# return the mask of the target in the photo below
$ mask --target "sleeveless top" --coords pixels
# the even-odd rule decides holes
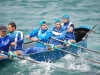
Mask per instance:
[[[41,28],[38,32],[37,37],[40,39],[46,36],[46,35],[48,31],[48,30],[43,33],[42,32]],[[38,42],[37,41],[36,46],[41,47],[47,48],[46,47],[46,46]],[[48,43],[50,41],[48,40],[44,40],[46,41],[42,40],[41,41],[41,42]]]
[[[71,39],[75,40],[74,31],[73,29],[73,31],[69,33],[67,32],[65,36],[65,40],[68,41],[70,39]],[[71,24],[73,23],[69,22],[68,23],[62,24],[62,27],[65,29],[63,30],[68,30],[69,29]]]
[[[16,41],[20,40],[24,41],[23,37],[23,33],[20,31],[14,31],[14,32],[9,34],[9,35],[11,38],[11,42],[18,42]],[[15,44],[15,46],[11,46],[11,51],[19,50],[23,50],[23,42],[22,42]]]

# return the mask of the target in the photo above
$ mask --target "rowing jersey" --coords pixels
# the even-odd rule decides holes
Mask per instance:
[[[68,31],[65,36],[65,40],[68,41],[70,39],[71,39],[75,40],[74,31],[73,29],[73,31],[69,33]],[[75,28],[74,27],[74,23],[73,25],[70,21],[64,24],[62,24],[62,27],[65,29],[63,30],[67,30],[71,27]]]
[[[23,50],[23,48],[24,36],[22,32],[20,31],[15,31],[9,34],[9,35],[11,38],[11,42],[16,42],[18,43],[14,46],[11,46],[11,49],[9,50],[14,51],[19,50]]]
[[[64,31],[64,29],[62,27],[58,30],[55,26],[52,31],[52,35],[55,39],[64,40],[64,36],[65,38],[66,31]],[[52,44],[57,45],[59,45],[57,44],[63,45],[63,43],[52,39],[52,42],[51,40]]]
[[[11,39],[7,34],[5,37],[1,37],[0,35],[0,50],[3,51],[8,52],[9,51],[9,47],[11,43]]]

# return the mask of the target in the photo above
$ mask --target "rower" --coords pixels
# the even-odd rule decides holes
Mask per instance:
[[[11,37],[11,46],[10,49],[12,53],[13,51],[15,55],[16,53],[19,57],[22,53],[23,49],[24,36],[23,32],[19,31],[17,31],[17,27],[15,23],[13,22],[12,22],[8,24],[8,31],[11,33],[7,34]]]
[[[31,41],[36,42],[36,45],[34,46],[30,46],[32,47],[27,48],[23,54],[36,53],[47,50],[47,46],[45,46],[45,45],[38,42],[39,41],[46,43],[48,43],[51,37],[51,31],[49,30],[48,29],[47,25],[45,20],[41,20],[43,21],[40,21],[40,27],[36,29],[34,29],[31,33],[26,36],[26,39],[30,39]]]
[[[70,20],[68,15],[66,14],[64,14],[62,20],[63,21],[62,26],[64,29],[65,30],[66,30],[65,40],[69,42],[69,44],[66,46],[70,46],[70,43],[76,43],[75,42],[74,29],[74,25]]]
[[[51,41],[50,41],[53,45],[56,45],[59,48],[63,47],[63,43],[53,39],[54,37],[55,39],[64,40],[64,37],[65,37],[66,31],[63,28],[61,24],[61,20],[58,18],[55,19],[55,27],[53,27],[53,29],[52,29],[52,38]],[[51,47],[52,48],[52,47]],[[53,49],[52,50],[53,50]]]
[[[7,59],[9,57],[5,54],[2,53],[4,52],[9,52],[9,47],[11,43],[11,38],[7,35],[6,34],[7,28],[3,25],[1,26],[0,27],[0,59]]]

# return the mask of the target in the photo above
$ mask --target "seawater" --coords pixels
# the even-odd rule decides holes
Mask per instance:
[[[62,18],[63,14],[68,14],[70,17],[71,22],[74,23],[75,27],[83,25],[89,25],[94,26],[96,23],[97,25],[95,29],[95,32],[100,33],[100,0],[0,0],[0,25],[6,25],[6,26],[11,22],[15,22],[17,26],[17,29],[21,31],[25,34],[25,36],[34,29],[41,26],[39,26],[39,21],[42,20],[46,20],[47,23],[49,28],[52,28],[54,25],[54,19],[57,18]],[[13,62],[7,63],[4,65],[0,67],[0,75],[100,75],[100,64],[96,64],[85,60],[83,59],[76,58],[70,55],[66,55],[66,56],[60,59],[54,63],[41,62],[41,64],[39,65],[30,62],[25,60],[16,59],[15,58]],[[89,36],[87,40],[88,42],[88,48],[96,51],[100,51],[100,34],[97,34],[92,32]],[[82,57],[86,56],[89,57],[94,60],[100,61],[100,55],[96,54],[92,52],[82,53],[79,52]],[[25,39],[25,42],[30,41]]]

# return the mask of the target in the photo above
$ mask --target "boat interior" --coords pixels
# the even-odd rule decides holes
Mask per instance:
[[[84,28],[76,28],[78,29],[74,29],[75,39],[76,37],[76,42],[82,41],[82,38],[91,30]]]

